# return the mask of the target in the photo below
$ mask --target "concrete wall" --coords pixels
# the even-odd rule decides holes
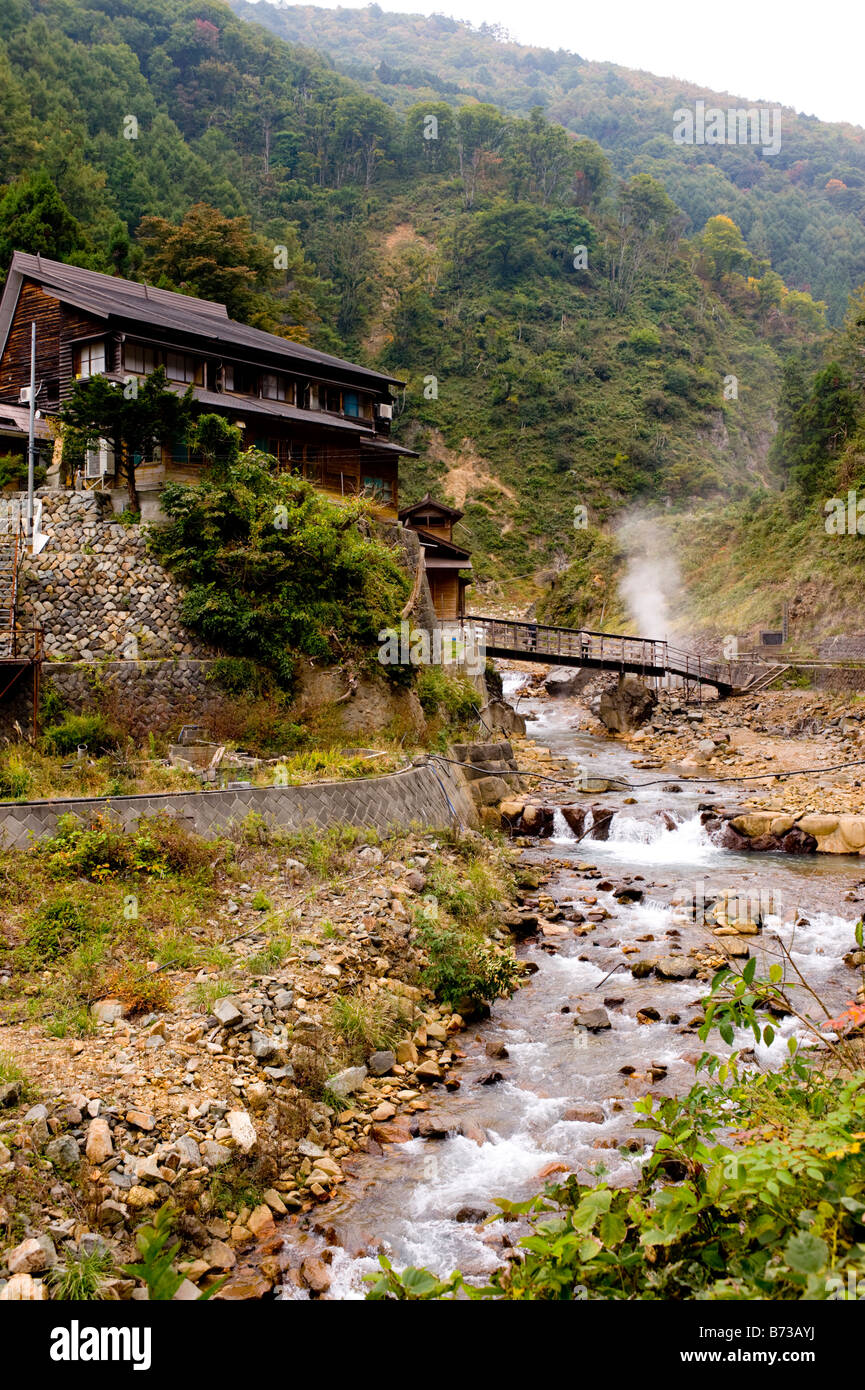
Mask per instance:
[[[297,787],[278,787],[144,795],[111,799],[83,798],[46,802],[0,802],[0,837],[5,848],[23,848],[54,833],[59,817],[72,813],[86,822],[99,815],[110,815],[126,828],[133,828],[141,818],[169,814],[208,838],[214,838],[233,824],[240,824],[251,812],[261,816],[267,824],[297,831],[307,826],[322,829],[341,824],[368,827],[384,832],[392,828],[408,829],[413,823],[437,829],[451,825],[455,814],[464,827],[478,824],[473,802],[458,771],[440,763],[415,766],[394,774],[342,782],[321,783]]]

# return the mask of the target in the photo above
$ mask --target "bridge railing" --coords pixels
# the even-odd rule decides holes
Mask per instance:
[[[618,665],[636,667],[656,673],[668,671],[688,681],[717,681],[720,677],[718,664],[678,648],[672,647],[664,640],[605,633],[584,629],[571,629],[520,620],[486,618],[478,616],[468,616],[462,619],[464,626],[472,628],[474,640],[483,639],[487,646],[549,658],[574,657],[613,668]]]
[[[553,658],[565,656],[612,664],[623,663],[662,670],[668,666],[666,641],[598,632],[586,629],[576,630],[520,620],[492,619],[469,615],[463,619],[464,625],[483,637],[487,645],[530,654],[542,654]]]

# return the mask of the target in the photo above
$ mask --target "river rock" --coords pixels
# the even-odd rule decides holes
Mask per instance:
[[[26,1273],[19,1273],[10,1278],[0,1290],[0,1301],[36,1301],[48,1299],[48,1291],[43,1280],[37,1279]]]
[[[416,1080],[424,1084],[432,1084],[441,1080],[443,1075],[441,1067],[435,1061],[429,1060],[422,1063],[418,1066],[414,1074]]]
[[[367,1062],[369,1071],[373,1076],[380,1077],[388,1074],[396,1064],[396,1054],[390,1050],[380,1050],[371,1054]]]
[[[10,1274],[35,1274],[54,1266],[57,1262],[57,1255],[51,1238],[46,1234],[37,1238],[28,1238],[6,1253],[5,1258],[6,1265]]]
[[[304,1283],[311,1292],[318,1294],[327,1292],[331,1284],[331,1277],[327,1267],[319,1258],[309,1257],[302,1262],[300,1273]]]
[[[97,1021],[109,1023],[115,1022],[123,1018],[125,1009],[121,1001],[109,998],[97,1001],[91,1006],[91,1014]]]
[[[226,997],[216,1000],[212,1012],[222,1026],[226,1027],[235,1028],[243,1022],[244,1015],[231,998]]]
[[[328,1078],[326,1083],[327,1089],[340,1098],[344,1098],[361,1088],[366,1080],[368,1072],[366,1066],[362,1065],[346,1068]]]
[[[603,1124],[606,1118],[603,1109],[600,1105],[585,1105],[569,1108],[562,1116],[562,1121],[598,1124]]]
[[[682,980],[693,978],[697,972],[695,966],[685,958],[674,956],[667,956],[659,959],[654,966],[655,973],[663,979]]]
[[[45,1151],[46,1158],[54,1165],[61,1168],[71,1168],[78,1164],[81,1156],[78,1144],[71,1135],[63,1135],[57,1137],[49,1142]]]
[[[92,1164],[100,1164],[112,1155],[114,1150],[111,1132],[107,1120],[102,1117],[96,1117],[90,1121],[87,1131],[85,1151],[88,1159]]]
[[[593,671],[582,668],[554,667],[544,680],[544,687],[548,694],[555,697],[571,697],[579,693],[593,678]]]
[[[599,1031],[611,1028],[611,1023],[606,1010],[601,1006],[579,1005],[574,1010],[574,1020],[575,1026],[582,1027],[590,1031]]]
[[[626,733],[643,725],[652,715],[658,703],[656,694],[634,676],[622,676],[615,687],[602,693],[598,709],[598,716],[607,729],[614,732]]]
[[[18,1104],[21,1098],[23,1091],[23,1086],[21,1082],[16,1080],[11,1082],[0,1084],[0,1108],[10,1108]]]
[[[246,1110],[229,1111],[226,1116],[226,1122],[230,1130],[233,1141],[244,1154],[249,1154],[257,1147],[258,1137],[255,1127]]]

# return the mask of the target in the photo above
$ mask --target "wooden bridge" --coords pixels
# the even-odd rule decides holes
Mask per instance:
[[[462,619],[463,628],[471,631],[471,640],[478,646],[483,645],[489,656],[556,665],[572,666],[652,677],[676,676],[688,687],[712,686],[721,695],[730,695],[735,689],[726,665],[708,660],[671,646],[668,641],[551,626],[533,622],[504,620],[477,616],[467,616]]]

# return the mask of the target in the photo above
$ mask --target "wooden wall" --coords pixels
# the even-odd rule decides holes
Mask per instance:
[[[0,399],[17,403],[19,388],[29,386],[30,365],[31,324],[36,321],[37,332],[36,377],[44,386],[39,398],[39,408],[44,411],[57,406],[70,387],[73,376],[73,357],[69,339],[98,331],[102,325],[100,320],[89,317],[76,309],[64,306],[55,298],[30,281],[25,281],[22,286],[0,367]]]

